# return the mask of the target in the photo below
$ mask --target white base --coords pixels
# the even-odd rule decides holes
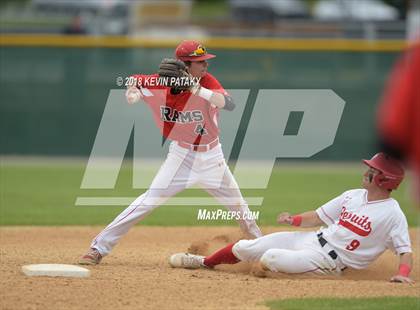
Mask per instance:
[[[60,264],[34,264],[32,265],[28,265],[22,266],[22,271],[25,275],[30,276],[40,276],[61,277],[90,277],[90,272],[88,269],[77,266],[72,265]]]

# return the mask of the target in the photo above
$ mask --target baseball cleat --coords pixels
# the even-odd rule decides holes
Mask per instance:
[[[78,264],[83,265],[95,265],[99,264],[102,259],[102,256],[97,249],[90,248],[88,252],[79,259]]]
[[[197,269],[202,267],[206,267],[203,262],[205,257],[203,256],[190,254],[188,253],[176,253],[171,256],[169,260],[169,264],[173,267],[176,268]]]

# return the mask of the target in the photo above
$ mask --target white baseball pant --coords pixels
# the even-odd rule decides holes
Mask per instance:
[[[338,257],[334,260],[328,253],[331,249],[327,246],[321,247],[316,232],[280,232],[271,234],[252,240],[242,240],[236,243],[232,249],[233,254],[240,260],[249,262],[258,261],[266,268],[274,272],[278,272],[298,274],[310,272],[318,274],[340,274],[344,266]]]
[[[170,146],[167,158],[159,170],[152,183],[149,189],[135,200],[100,233],[98,234],[91,244],[91,248],[95,248],[104,256],[108,254],[117,243],[121,237],[127,233],[130,228],[171,197],[183,190],[197,184],[214,197],[219,203],[223,205],[229,210],[244,213],[250,212],[247,203],[243,198],[238,185],[225,161],[221,146],[220,144],[207,152],[196,152],[180,147],[176,142],[172,142]],[[238,221],[242,231],[254,238],[262,236],[261,232],[254,220],[242,219]]]

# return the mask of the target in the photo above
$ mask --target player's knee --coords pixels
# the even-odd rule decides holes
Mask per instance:
[[[273,272],[281,272],[290,273],[291,271],[289,267],[295,263],[295,256],[291,255],[291,251],[283,249],[269,249],[261,256],[260,262],[262,267]]]
[[[244,261],[254,261],[258,260],[258,258],[254,252],[252,248],[252,241],[254,240],[240,240],[232,247],[232,251],[233,253],[239,260]]]
[[[264,270],[277,271],[275,267],[277,259],[277,255],[275,254],[273,250],[268,250],[261,256],[260,261],[261,266]]]
[[[260,260],[261,265],[265,268],[269,270],[274,272],[293,273],[300,273],[305,271],[309,268],[306,263],[307,259],[303,257],[295,251],[283,249],[270,249],[265,252],[262,256]]]
[[[232,252],[238,259],[243,260],[246,256],[246,248],[243,241],[247,241],[245,240],[241,240],[237,242],[236,242],[232,248]]]

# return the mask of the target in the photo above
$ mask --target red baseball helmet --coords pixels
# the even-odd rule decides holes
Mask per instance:
[[[204,46],[198,42],[193,40],[187,40],[182,42],[177,46],[177,47],[175,51],[175,55],[177,59],[179,59],[183,61],[201,61],[209,59],[216,57],[216,55],[210,54],[209,54]]]
[[[397,189],[399,185],[402,181],[404,177],[404,169],[402,165],[399,161],[392,158],[384,153],[376,153],[370,160],[362,160],[366,165],[381,172],[373,178],[373,180],[377,186],[389,190]]]

